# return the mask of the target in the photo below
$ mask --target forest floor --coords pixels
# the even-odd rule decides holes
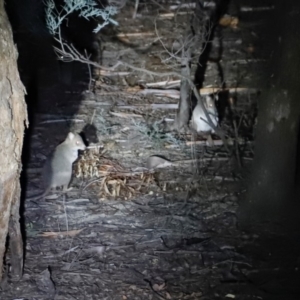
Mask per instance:
[[[92,86],[87,87],[87,67],[74,62],[72,85],[63,85],[50,78],[46,67],[40,74],[38,90],[35,95],[43,103],[35,115],[30,134],[29,160],[26,164],[26,196],[36,194],[41,188],[40,170],[46,157],[59,142],[63,141],[69,131],[81,132],[91,147],[82,154],[74,166],[73,189],[65,194],[53,193],[50,198],[31,201],[24,199],[23,218],[25,245],[25,265],[22,281],[14,282],[7,276],[1,285],[1,299],[192,299],[299,299],[300,291],[300,259],[296,241],[275,230],[271,232],[240,230],[237,214],[240,196],[246,192],[245,180],[253,157],[253,130],[259,98],[258,75],[252,73],[256,66],[264,61],[263,52],[260,57],[252,56],[255,24],[251,22],[226,26],[215,36],[213,53],[218,51],[221,39],[223,49],[222,66],[228,94],[218,105],[221,127],[229,138],[229,150],[217,136],[213,136],[214,145],[209,145],[205,138],[176,133],[170,130],[170,124],[174,121],[179,95],[179,79],[154,76],[125,67],[121,70],[125,75],[96,77]],[[112,66],[120,59],[132,65],[161,73],[175,66],[162,62],[170,53],[163,53],[164,45],[157,41],[158,34],[165,45],[175,40],[174,35],[182,35],[189,18],[184,14],[178,14],[174,24],[174,15],[157,15],[157,27],[161,32],[154,31],[152,19],[154,12],[144,5],[136,19],[129,18],[130,10],[119,15],[120,31],[112,37],[108,34],[102,42],[102,64]],[[202,93],[221,88],[219,65],[208,62]],[[147,169],[148,158],[154,155],[164,157],[169,164],[153,169]],[[136,51],[142,45],[152,45],[145,51]],[[171,28],[175,23],[179,27],[175,30]]]

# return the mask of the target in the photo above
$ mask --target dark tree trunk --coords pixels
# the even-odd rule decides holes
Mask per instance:
[[[253,168],[249,180],[248,190],[242,202],[240,213],[242,223],[254,225],[258,223],[264,224],[278,222],[285,225],[299,218],[297,213],[299,201],[295,201],[296,181],[296,171],[297,141],[299,129],[300,93],[299,75],[300,65],[300,37],[299,24],[300,2],[289,0],[284,2],[276,1],[275,11],[270,20],[270,25],[263,36],[265,44],[269,49],[271,55],[270,66],[266,71],[264,84],[268,87],[261,95],[258,108],[258,121],[256,131],[256,142]],[[298,216],[292,215],[293,210]]]

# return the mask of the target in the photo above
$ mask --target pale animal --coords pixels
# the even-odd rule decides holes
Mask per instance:
[[[198,133],[206,133],[208,134],[213,133],[216,131],[212,127],[206,116],[204,111],[200,103],[198,103],[194,109],[192,115],[191,123],[191,127]],[[218,125],[218,114],[215,103],[215,98],[213,95],[209,95],[205,97],[204,101],[204,105],[210,118],[212,122],[215,127]]]
[[[63,191],[66,191],[71,180],[72,174],[72,166],[78,157],[78,150],[85,150],[86,147],[80,135],[79,134],[70,132],[64,142],[63,142],[57,146],[47,159],[44,165],[42,173],[42,177],[44,186],[44,191],[42,194],[35,196],[29,198],[30,200],[44,197],[51,189],[58,187],[63,187]]]

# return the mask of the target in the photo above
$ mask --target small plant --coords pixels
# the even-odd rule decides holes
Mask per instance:
[[[75,12],[79,12],[79,17],[83,17],[88,20],[91,18],[96,18],[100,17],[103,19],[103,23],[99,24],[93,31],[97,33],[104,27],[110,23],[117,25],[119,24],[114,20],[110,17],[117,14],[117,8],[113,6],[107,6],[106,8],[102,9],[97,8],[97,3],[92,0],[64,0],[64,4],[59,11],[55,5],[54,0],[47,0],[45,4],[46,4],[46,23],[50,33],[52,36],[60,35],[60,27],[64,21],[71,14]]]
[[[150,125],[147,125],[139,121],[138,122],[134,120],[133,121],[134,127],[154,144],[154,148],[159,148],[165,145],[165,143],[175,144],[176,146],[181,147],[182,145],[182,141],[178,140],[172,133],[167,133],[162,130],[159,126],[161,122],[157,121]]]

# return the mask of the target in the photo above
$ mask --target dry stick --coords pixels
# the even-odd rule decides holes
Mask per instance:
[[[242,6],[240,9],[241,12],[246,12],[261,11],[271,10],[275,9],[275,6],[270,6],[260,7],[256,7]]]
[[[63,195],[63,205],[64,211],[66,222],[66,227],[68,233],[69,230],[68,223],[68,219],[65,203],[65,195]]]
[[[146,86],[151,88],[152,87],[167,87],[169,85],[174,85],[179,86],[180,84],[180,80],[166,80],[168,81],[164,81],[152,83],[146,83]]]
[[[130,75],[131,72],[113,72],[104,70],[100,70],[98,74],[104,76],[125,76]]]
[[[126,89],[126,92],[138,95],[146,95],[153,94],[158,97],[162,97],[162,96],[174,99],[180,99],[180,91],[171,89],[170,88],[166,89],[144,88],[138,87],[140,86]],[[227,88],[221,89],[217,87],[209,87],[207,88],[201,88],[200,90],[200,94],[203,95],[209,95],[209,94],[227,91],[230,93],[236,93],[240,92],[241,93],[246,91],[251,92],[256,92],[257,90],[258,89],[248,88]],[[157,86],[155,83],[151,86]],[[118,92],[113,92],[116,93]]]
[[[171,161],[165,160],[165,162],[161,163],[154,168],[155,169],[157,169],[166,168],[171,166],[175,167],[179,167],[184,164],[189,164],[194,163],[198,161],[198,159],[191,159],[187,160]],[[230,158],[225,157],[221,157],[215,158],[211,157],[209,158],[202,158],[199,160],[204,161],[226,161]]]
[[[206,145],[207,143],[207,141],[187,141],[186,144],[187,146],[195,144],[196,145]],[[245,142],[244,140],[240,139],[239,139],[235,141],[235,143],[243,145],[241,144],[248,144],[246,143],[250,144],[250,142]],[[221,140],[214,140],[214,144],[215,146],[219,146],[223,145],[223,141]],[[234,141],[230,139],[227,142],[228,145],[234,145]],[[167,145],[166,148],[168,147]]]
[[[152,32],[135,32],[131,33],[120,33],[116,35],[118,38],[133,37],[138,37],[143,36],[141,37],[150,36],[154,36],[154,33]],[[127,48],[126,51],[128,50]]]
[[[159,89],[142,89],[139,87],[136,87],[132,88],[127,88],[126,92],[143,95],[153,94],[157,96],[165,96],[170,98],[179,99],[180,94],[178,90],[166,89],[165,90]]]
[[[90,124],[93,124],[93,122],[95,115],[96,109],[94,109],[93,112],[91,119]]]
[[[239,166],[241,169],[241,163],[239,151],[239,146],[237,142],[236,142],[235,143],[236,154]],[[238,140],[238,129],[236,123],[236,122],[234,119],[233,122],[235,137],[236,141]]]
[[[135,7],[134,12],[132,18],[135,19],[136,17],[139,4],[139,0],[136,0],[135,3]]]
[[[237,126],[235,120],[234,121],[234,127],[236,128],[234,128],[236,132],[236,136],[238,135],[238,131],[240,127],[245,114],[245,112],[243,112],[241,117],[239,121],[239,123]],[[239,160],[239,164],[241,168],[241,165],[240,158],[238,158]],[[238,151],[239,147],[238,149],[238,145],[236,145],[237,151]]]
[[[68,122],[72,121],[73,122],[78,123],[82,123],[85,121],[81,119],[60,119],[58,120],[48,120],[40,122],[39,124],[46,124],[53,123]]]
[[[91,66],[88,64],[87,65],[89,73],[89,85],[88,89],[90,93],[91,91],[91,87],[93,79],[92,78]],[[87,59],[89,60],[91,55],[88,56],[86,49],[83,51],[85,51],[86,59]]]
[[[160,14],[159,17],[160,19],[169,18],[167,19],[172,18],[175,16],[175,13],[166,13],[164,14]],[[183,15],[192,14],[192,12],[188,11],[184,12],[176,12],[176,15]]]
[[[182,3],[178,5],[171,5],[170,8],[169,6],[170,10],[176,10],[180,9],[187,8],[191,9],[196,7],[196,3],[190,3],[184,4]]]
[[[109,113],[112,115],[123,118],[131,118],[135,117],[139,118],[143,118],[143,116],[142,115],[127,113],[122,113],[114,112],[110,111]]]
[[[118,105],[115,107],[122,109],[141,109],[139,108],[148,109],[146,108],[154,110],[155,109],[176,109],[178,108],[178,104],[163,104],[165,103],[160,104],[152,103],[153,104],[149,104],[131,105]]]

